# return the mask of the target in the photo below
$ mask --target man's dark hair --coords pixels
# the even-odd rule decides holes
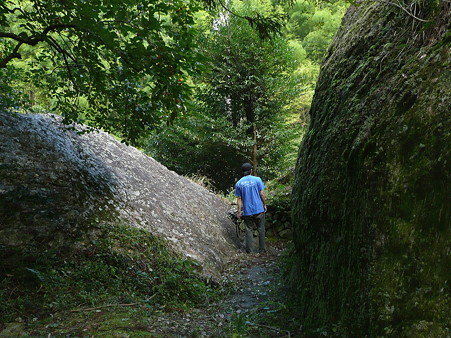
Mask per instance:
[[[252,169],[253,169],[253,165],[252,164],[247,162],[242,165],[242,168],[243,176],[246,176],[250,174]]]

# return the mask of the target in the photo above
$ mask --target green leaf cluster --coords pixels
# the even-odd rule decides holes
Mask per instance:
[[[55,1],[11,0],[0,6],[0,45],[3,52],[0,56],[1,61],[5,61],[9,55],[18,54],[14,62],[8,64],[8,68],[27,68],[31,73],[27,79],[52,99],[46,108],[64,115],[67,121],[81,121],[117,133],[127,141],[135,142],[142,133],[160,125],[162,121],[169,121],[180,111],[184,109],[184,100],[189,90],[183,79],[196,68],[196,57],[191,48],[193,18],[191,14],[199,8],[195,2],[180,0],[168,2],[153,2],[137,0],[121,1],[88,1],[80,0],[68,2]]]

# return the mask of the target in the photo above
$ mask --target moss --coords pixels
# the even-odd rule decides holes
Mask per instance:
[[[149,337],[150,333],[148,322],[149,316],[155,311],[151,307],[147,307],[140,305],[131,306],[117,305],[119,306],[101,307],[97,309],[74,312],[57,312],[51,317],[41,319],[35,322],[27,323],[26,327],[22,329],[23,336],[41,337],[50,335],[59,337],[66,336],[86,337],[91,336],[118,337],[126,337],[131,335],[134,337]]]
[[[5,246],[0,246],[1,268],[2,273],[0,298],[2,305],[0,317],[5,322],[20,316],[44,316],[51,313],[81,307],[91,307],[111,303],[138,302],[142,304],[177,304],[184,306],[202,303],[209,297],[214,297],[214,291],[199,273],[195,262],[184,259],[167,248],[167,243],[145,231],[123,225],[105,225],[97,228],[97,235],[89,240],[79,241],[77,246],[66,248],[53,248],[29,247],[25,249]],[[10,264],[10,257],[14,257],[14,264]]]
[[[301,320],[314,331],[318,328],[338,330],[346,335],[380,335],[393,334],[404,336],[414,332],[420,336],[429,328],[433,332],[447,332],[450,325],[445,309],[450,306],[448,278],[444,272],[449,261],[450,233],[450,199],[446,189],[450,184],[449,158],[451,141],[449,108],[451,99],[447,69],[449,62],[449,48],[443,42],[447,35],[443,31],[447,15],[445,8],[422,6],[421,11],[433,24],[426,28],[394,6],[384,3],[369,2],[350,10],[328,58],[322,68],[311,110],[312,120],[300,151],[292,197],[295,248],[289,279],[298,299]]]

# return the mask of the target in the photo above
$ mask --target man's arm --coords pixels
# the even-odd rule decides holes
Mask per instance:
[[[243,204],[242,199],[239,195],[237,198],[238,211],[237,209],[237,218],[240,219],[242,215],[242,208]]]
[[[262,189],[260,192],[260,197],[262,201],[264,208],[265,212],[267,212],[267,209],[265,197]]]

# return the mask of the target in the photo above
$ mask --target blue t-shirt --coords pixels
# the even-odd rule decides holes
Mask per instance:
[[[249,175],[241,178],[236,184],[236,188],[235,195],[242,198],[243,204],[242,216],[248,216],[258,214],[264,212],[264,208],[263,203],[260,196],[260,191],[264,190],[265,186],[261,178],[254,176]]]

